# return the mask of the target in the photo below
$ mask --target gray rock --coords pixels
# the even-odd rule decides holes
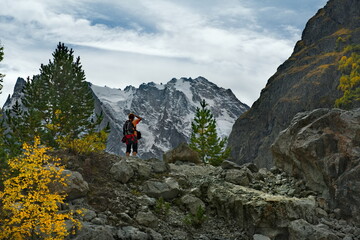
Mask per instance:
[[[151,229],[150,229],[148,233],[150,235],[150,239],[155,240],[163,240],[163,236],[159,233]]]
[[[89,191],[89,187],[87,182],[83,179],[82,175],[78,172],[65,169],[62,173],[63,176],[66,176],[67,184],[67,186],[62,187],[65,192],[67,195],[67,199],[69,200],[73,200],[79,198],[85,197],[86,195]]]
[[[101,226],[88,223],[83,223],[82,227],[75,237],[71,239],[78,240],[91,240],[95,239],[100,240],[114,240],[115,228],[110,226]]]
[[[120,213],[119,216],[120,219],[125,222],[130,224],[134,223],[134,220],[126,213]]]
[[[135,218],[136,220],[139,224],[144,226],[153,228],[157,226],[158,222],[158,218],[150,211],[146,211],[148,212],[139,212],[136,216]]]
[[[200,207],[204,209],[205,209],[205,205],[203,201],[200,199],[194,196],[187,194],[188,195],[184,195],[181,199],[182,204],[186,206],[186,207],[190,212],[191,214],[195,215]]]
[[[340,210],[336,212],[339,218],[347,218],[351,217],[360,224],[360,216],[356,213],[360,212],[360,183],[359,179],[360,173],[360,134],[360,108],[349,111],[337,109],[319,109],[309,112],[300,113],[294,118],[289,127],[280,134],[272,147],[273,152],[276,165],[283,169],[288,173],[304,180],[309,188],[314,191],[320,192],[333,208],[339,208]]]
[[[156,173],[164,173],[168,172],[170,168],[169,167],[168,163],[165,162],[165,161],[154,158],[153,159],[149,159],[148,161],[151,166],[153,172]]]
[[[93,219],[92,218],[91,223],[92,223],[96,225],[105,225],[106,224],[106,220],[102,218],[97,217]]]
[[[174,149],[167,152],[163,154],[163,160],[167,163],[175,163],[179,161],[180,162],[189,162],[193,163],[198,164],[202,163],[197,152],[192,149],[185,143],[181,143],[179,146]]]
[[[140,240],[146,240],[150,239],[149,235],[146,233],[141,231],[137,228],[131,226],[127,226],[122,228],[117,232],[117,236],[119,239],[123,239]]]
[[[148,179],[150,177],[152,169],[150,165],[142,163],[143,162],[139,162],[136,170],[137,170],[139,177],[144,179]]]
[[[144,183],[143,190],[148,196],[158,198],[162,197],[164,199],[169,200],[175,198],[179,195],[180,191],[180,188],[178,182],[173,178],[166,178],[164,182],[162,182],[150,180]]]
[[[239,226],[243,228],[252,227],[262,230],[262,233],[267,233],[264,235],[270,236],[278,234],[282,234],[281,229],[287,227],[293,219],[305,219],[312,223],[316,220],[315,213],[316,204],[314,198],[308,198],[300,199],[277,195],[267,195],[255,190],[249,191],[245,187],[237,185],[228,185],[224,183],[220,184],[213,184],[208,188],[207,197],[210,207],[216,209],[218,216],[235,220]],[[270,230],[272,232],[265,232]]]
[[[242,167],[236,163],[228,160],[224,160],[221,165],[222,168],[225,169],[241,169]]]
[[[242,167],[246,167],[247,168],[253,173],[257,173],[259,170],[259,168],[253,163],[245,163],[247,164],[243,164]]]
[[[232,183],[244,186],[249,186],[250,183],[252,178],[252,174],[250,170],[246,168],[240,170],[238,169],[231,169],[226,171],[225,180]]]
[[[122,183],[127,183],[130,179],[130,178],[134,176],[134,172],[132,167],[130,165],[126,160],[121,160],[121,161],[116,163],[111,167],[110,172],[116,180],[120,181]]]
[[[253,240],[272,240],[270,238],[264,235],[258,234],[254,234],[253,236]]]
[[[88,209],[84,209],[83,212],[84,215],[83,216],[84,221],[87,221],[88,222],[95,218],[97,216],[95,211],[90,210]]]
[[[289,240],[316,240],[320,239],[333,240],[338,240],[339,238],[333,233],[328,229],[322,227],[318,227],[309,223],[303,219],[299,219],[299,220],[292,221],[289,226]]]

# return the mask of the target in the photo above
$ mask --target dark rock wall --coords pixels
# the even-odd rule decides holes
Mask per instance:
[[[253,162],[259,166],[270,168],[273,164],[273,159],[270,150],[270,146],[281,130],[286,128],[296,113],[323,107],[333,107],[335,100],[342,95],[337,88],[340,75],[338,68],[338,62],[343,55],[343,46],[350,44],[360,44],[360,0],[330,0],[324,8],[319,10],[315,16],[309,20],[303,33],[302,39],[298,41],[290,58],[281,65],[276,72],[268,81],[266,87],[262,90],[260,98],[254,103],[250,110],[239,118],[234,125],[229,138],[229,145],[232,149],[232,160],[241,164],[248,162]]]

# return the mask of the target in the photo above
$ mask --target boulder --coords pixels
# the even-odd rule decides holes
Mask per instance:
[[[236,163],[228,160],[224,160],[221,165],[221,168],[224,169],[241,169],[242,167]]]
[[[250,170],[246,168],[240,170],[238,169],[231,169],[226,171],[225,180],[234,184],[236,184],[244,186],[249,186],[250,183],[253,176]]]
[[[148,196],[158,198],[162,198],[166,200],[174,199],[178,196],[180,192],[180,188],[178,183],[174,178],[168,177],[170,178],[167,178],[163,181],[156,181],[150,180],[144,183],[143,190]]]
[[[71,239],[78,240],[90,240],[94,239],[103,240],[115,240],[114,236],[115,228],[111,226],[106,225],[104,226],[95,225],[90,223],[84,223],[83,222],[82,227],[75,237]]]
[[[302,199],[277,195],[264,194],[263,192],[237,185],[226,183],[211,184],[208,189],[207,196],[210,207],[216,209],[217,215],[226,219],[232,219],[236,221],[240,228],[247,228],[261,231],[262,234],[274,237],[283,234],[290,222],[296,219],[305,219],[310,222],[315,222],[315,210],[316,206],[315,199],[310,197]]]
[[[136,216],[135,218],[138,223],[144,226],[154,228],[156,227],[158,223],[158,218],[150,211],[146,211],[148,212],[139,212]]]
[[[316,240],[320,239],[329,240],[338,240],[341,239],[332,232],[332,231],[325,227],[322,227],[322,225],[313,225],[302,219],[292,221],[289,226],[289,240]]]
[[[89,191],[89,187],[87,182],[84,180],[82,175],[78,172],[65,169],[62,173],[63,176],[66,176],[66,180],[67,186],[60,186],[57,184],[55,188],[60,191],[64,191],[67,195],[67,200],[72,200],[80,198],[85,197]]]
[[[360,224],[360,217],[358,213],[360,208],[360,108],[349,111],[334,109],[317,109],[313,111],[300,113],[296,115],[288,128],[281,132],[272,147],[275,163],[280,168],[284,170],[291,175],[304,180],[309,188],[313,190],[321,193],[323,197],[329,201],[331,209],[340,208],[340,217],[345,218],[351,218]]]
[[[83,212],[83,220],[88,222],[95,218],[97,215],[95,211],[88,209],[84,209]]]
[[[205,205],[203,201],[200,199],[192,195],[188,194],[186,195],[184,195],[181,199],[182,204],[186,206],[186,207],[190,212],[191,214],[195,215],[200,207],[204,209],[205,209]]]
[[[153,172],[156,173],[165,173],[169,171],[169,167],[168,163],[163,160],[158,159],[154,158],[146,160],[149,162],[149,163]]]
[[[268,237],[260,234],[254,234],[253,236],[253,240],[272,240]]]
[[[151,239],[149,235],[146,233],[141,231],[137,228],[131,226],[127,226],[118,230],[117,235],[118,238],[116,239],[127,239],[146,240]]]
[[[134,172],[134,171],[130,164],[125,160],[123,160],[121,161],[116,163],[111,167],[110,172],[116,180],[120,181],[122,183],[127,183],[132,176],[133,178]]]
[[[190,148],[187,143],[181,143],[179,146],[174,149],[167,152],[163,154],[163,160],[168,163],[174,163],[178,161],[183,162],[191,162],[196,164],[200,164],[202,163],[199,156],[197,152]]]

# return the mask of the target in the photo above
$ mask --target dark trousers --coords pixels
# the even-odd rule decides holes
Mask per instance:
[[[133,150],[133,152],[137,152],[138,150],[138,141],[135,135],[133,134],[129,134],[131,135],[126,135],[126,153],[130,153],[131,151],[131,147]]]
[[[126,152],[129,153],[131,152],[131,147],[133,150],[133,152],[137,152],[138,150],[138,143],[136,142],[134,143],[132,143],[126,144]]]

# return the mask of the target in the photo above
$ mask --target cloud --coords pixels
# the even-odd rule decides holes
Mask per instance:
[[[223,1],[217,0],[198,1],[182,0],[167,1],[163,0],[139,0],[125,1],[105,0],[101,1],[89,0],[38,1],[16,0],[4,0],[3,6],[0,10],[0,27],[2,31],[1,40],[5,49],[5,59],[0,65],[0,71],[6,74],[3,93],[0,97],[0,104],[7,93],[12,91],[11,87],[18,76],[27,77],[37,73],[41,63],[47,63],[58,42],[63,42],[73,48],[76,56],[80,55],[88,81],[95,84],[121,88],[130,84],[136,85],[148,81],[165,82],[174,77],[196,77],[200,75],[205,77],[222,87],[231,88],[240,100],[250,105],[254,102],[270,76],[275,73],[277,67],[290,55],[296,40],[300,37],[301,29],[288,18],[296,15],[295,9],[282,6],[265,5],[262,1],[247,2],[236,0]],[[271,25],[265,23],[272,18]]]

